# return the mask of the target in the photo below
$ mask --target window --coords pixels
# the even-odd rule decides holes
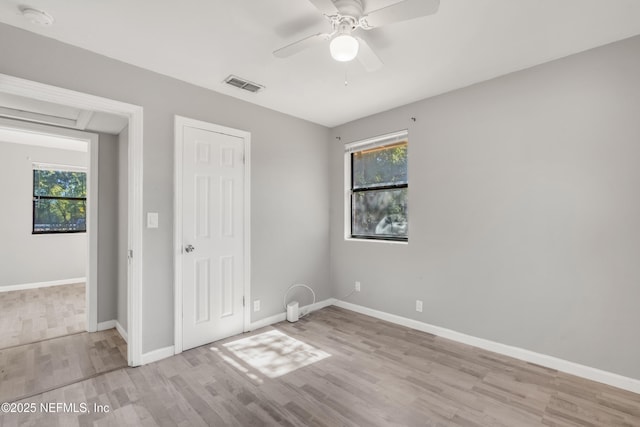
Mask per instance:
[[[404,131],[346,145],[345,159],[347,198],[346,203],[347,209],[345,221],[347,238],[404,241],[408,241],[408,213],[407,209],[408,195],[407,155],[408,149],[408,133]]]
[[[86,232],[86,173],[84,168],[80,168],[61,166],[34,165],[33,176],[33,234],[66,233]]]

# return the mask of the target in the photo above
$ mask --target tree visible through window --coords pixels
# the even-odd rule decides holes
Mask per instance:
[[[360,149],[351,149],[350,155],[351,175],[350,197],[351,205],[351,238],[363,238],[408,241],[408,214],[407,210],[408,192],[407,157],[408,144],[405,132],[400,139],[396,136],[390,140],[385,138],[380,141],[366,144]]]
[[[77,171],[57,170],[34,169],[33,174],[33,234],[86,232],[86,172]]]

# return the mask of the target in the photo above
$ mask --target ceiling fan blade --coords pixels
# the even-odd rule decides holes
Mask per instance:
[[[330,0],[309,0],[312,4],[324,14],[327,15],[334,15],[338,13],[338,9],[335,7],[334,3]]]
[[[383,63],[366,41],[360,37],[356,37],[359,43],[359,48],[357,58],[359,62],[363,65],[367,72],[371,72],[375,71],[379,69],[383,66]]]
[[[365,28],[373,28],[392,23],[404,21],[425,16],[431,15],[437,12],[440,4],[440,0],[405,0],[371,12],[362,19],[366,24]]]
[[[291,56],[311,47],[326,41],[331,37],[331,34],[319,33],[314,35],[310,36],[283,47],[274,51],[273,55],[280,58],[285,58]]]

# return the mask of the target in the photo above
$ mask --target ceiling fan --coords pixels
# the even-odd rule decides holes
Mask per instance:
[[[308,48],[330,40],[330,51],[332,58],[337,61],[346,62],[357,58],[367,71],[374,71],[382,67],[383,63],[365,40],[352,34],[358,30],[370,30],[387,24],[404,21],[430,15],[436,13],[439,7],[440,0],[403,0],[380,9],[364,13],[363,0],[309,0],[331,23],[333,30],[329,33],[319,33],[307,37],[283,47],[273,52],[275,57],[284,58],[296,54]]]

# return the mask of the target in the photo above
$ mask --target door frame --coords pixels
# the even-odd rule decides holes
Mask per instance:
[[[129,265],[131,278],[128,283],[127,356],[129,366],[141,366],[142,352],[142,270],[143,196],[143,107],[28,80],[0,73],[0,92],[6,93],[93,111],[98,111],[128,117],[129,134],[128,147],[128,200],[128,236],[130,253],[134,255],[130,260]],[[89,234],[90,246],[87,276],[88,301],[87,314],[87,332],[97,332],[97,232]],[[91,168],[95,176],[92,182],[97,183],[97,156],[93,155],[93,143],[90,147]],[[97,221],[97,209],[94,209],[88,221]]]
[[[243,285],[244,297],[243,331],[247,332],[250,328],[251,316],[250,305],[251,261],[250,240],[251,211],[250,200],[251,174],[250,161],[251,133],[249,132],[176,115],[174,123],[174,303],[175,326],[174,337],[174,353],[179,355],[183,350],[183,308],[182,249],[183,240],[182,225],[183,221],[182,214],[183,193],[182,189],[183,181],[183,169],[184,127],[191,127],[222,134],[242,138],[244,151],[244,184],[243,225],[244,239],[243,246],[244,268],[244,281]]]

